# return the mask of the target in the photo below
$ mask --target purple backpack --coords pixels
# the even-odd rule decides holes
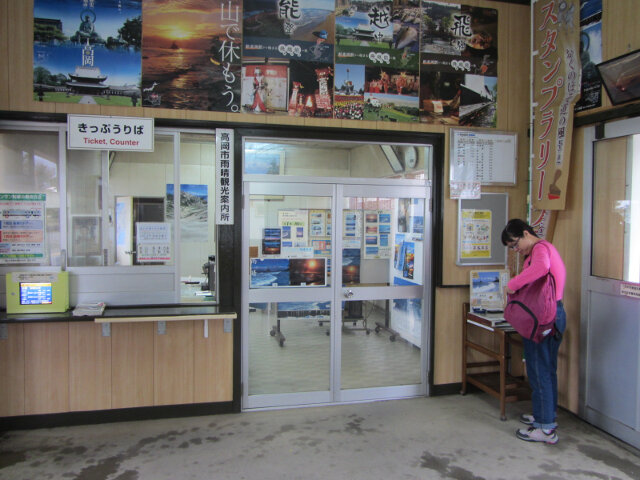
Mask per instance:
[[[505,320],[523,337],[538,343],[553,332],[557,308],[555,280],[549,269],[546,274],[535,281],[524,286],[514,293],[508,295],[504,315]],[[551,252],[545,242],[537,242],[547,248],[550,257]]]

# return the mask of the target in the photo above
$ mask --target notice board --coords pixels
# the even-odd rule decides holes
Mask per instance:
[[[450,184],[454,184],[462,182],[476,182],[482,185],[512,185],[516,184],[517,158],[517,133],[494,131],[451,129],[450,138]]]
[[[506,265],[507,259],[507,248],[501,243],[501,234],[508,220],[508,193],[486,193],[481,195],[481,199],[460,199],[458,208],[457,255],[457,265]]]

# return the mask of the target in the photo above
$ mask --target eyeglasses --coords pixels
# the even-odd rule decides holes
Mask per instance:
[[[510,245],[509,246],[510,249],[515,250],[518,248],[519,241],[520,241],[522,237],[518,237],[515,242],[514,244]]]

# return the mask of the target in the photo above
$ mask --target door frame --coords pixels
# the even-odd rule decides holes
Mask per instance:
[[[432,307],[433,277],[432,264],[433,246],[431,201],[433,197],[431,182],[401,179],[362,179],[340,178],[272,177],[266,182],[252,179],[243,181],[242,228],[242,308],[241,370],[242,392],[241,405],[243,410],[251,409],[292,407],[313,404],[326,405],[397,398],[405,398],[428,395],[430,390],[429,380],[432,367]],[[331,288],[296,289],[296,301],[331,301],[331,331],[341,333],[331,335],[329,385],[329,390],[306,393],[291,393],[249,396],[248,390],[249,348],[248,334],[249,304],[256,301],[270,301],[269,292],[249,291],[249,239],[250,233],[249,200],[252,194],[272,194],[279,187],[277,194],[331,197],[333,244],[331,259],[333,265],[338,265],[338,252],[342,252],[342,200],[347,197],[375,195],[384,198],[420,198],[424,199],[423,268],[423,285],[402,287],[406,292],[391,298],[416,298],[416,289],[423,301],[422,308],[420,385],[389,386],[347,390],[340,388],[342,325],[342,294],[345,288],[341,284],[342,270],[333,268]],[[378,294],[398,287],[390,286],[381,287],[352,287],[354,294],[353,300],[381,298]],[[282,404],[273,405],[273,399],[281,400]]]
[[[594,326],[592,319],[592,293],[609,297],[614,301],[623,300],[628,304],[627,298],[623,299],[620,290],[622,280],[591,276],[592,248],[593,183],[594,179],[593,169],[595,141],[610,139],[640,134],[640,119],[636,118],[614,121],[605,124],[603,130],[595,126],[585,128],[583,144],[583,196],[581,305],[580,331],[579,414],[584,419],[611,434],[640,449],[640,367],[636,373],[636,421],[635,430],[631,427],[599,410],[597,406],[591,403],[589,396],[591,378],[590,371],[590,333]],[[602,389],[604,395],[618,395],[622,392],[608,391],[606,387]],[[638,347],[637,358],[629,358],[630,362],[640,363],[640,347]],[[623,364],[615,367],[624,375],[629,374]],[[610,401],[606,399],[600,399],[600,404]],[[615,318],[608,318],[607,321],[615,321]],[[620,325],[612,325],[612,329]]]

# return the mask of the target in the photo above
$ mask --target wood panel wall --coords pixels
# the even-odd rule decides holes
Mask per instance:
[[[32,74],[33,0],[18,1],[0,0],[0,13],[8,27],[0,32],[0,53],[6,44],[7,55],[0,56],[0,72],[7,77],[7,82],[0,82],[0,109],[12,111],[137,116],[160,118],[304,126],[312,128],[336,127],[378,130],[440,133],[445,135],[446,147],[444,172],[448,172],[448,150],[449,126],[346,120],[320,119],[248,114],[237,114],[166,109],[44,103],[34,100],[32,88]],[[518,182],[515,187],[485,189],[489,191],[508,191],[510,195],[510,216],[521,216],[525,215],[528,147],[526,132],[528,124],[529,32],[529,7],[487,0],[462,0],[449,2],[498,9],[499,24],[498,67],[499,74],[498,90],[498,129],[518,132]],[[462,301],[468,301],[468,268],[455,267],[456,223],[456,201],[448,199],[449,191],[445,187],[444,218],[444,284],[465,285],[455,288],[437,288],[436,295],[435,341],[436,345],[434,373],[435,384],[445,384],[460,381],[461,350],[460,343],[461,330],[460,313]],[[132,398],[126,398],[125,375],[135,375],[130,371],[114,371],[112,380],[115,386],[112,400],[114,408],[131,404]],[[114,336],[121,334],[114,329]]]
[[[204,320],[166,321],[166,333],[158,333],[156,322],[125,323],[112,324],[111,336],[103,336],[102,325],[91,322],[71,322],[8,324],[7,338],[0,341],[0,417],[151,406],[233,401],[233,333],[223,331],[224,319],[209,320],[208,337],[204,336]]]

